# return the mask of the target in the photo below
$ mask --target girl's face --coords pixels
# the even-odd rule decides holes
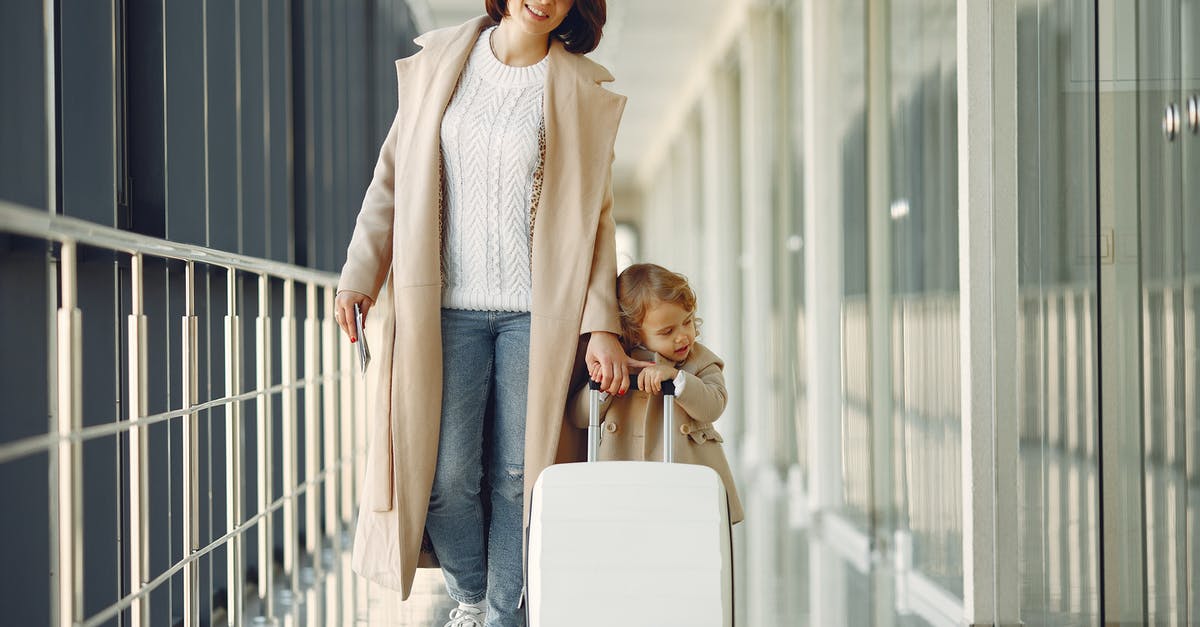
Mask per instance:
[[[681,362],[688,357],[696,337],[694,312],[686,310],[674,303],[656,302],[648,307],[641,325],[642,338],[645,347],[656,352],[672,362]]]
[[[574,4],[574,0],[507,0],[507,6],[508,16],[524,31],[531,35],[542,35],[547,36],[562,24]]]

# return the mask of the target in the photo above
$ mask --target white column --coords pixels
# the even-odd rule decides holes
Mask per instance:
[[[778,415],[775,400],[778,377],[772,375],[777,344],[774,331],[777,315],[772,302],[776,274],[776,185],[779,174],[778,152],[782,133],[778,104],[781,97],[782,15],[776,3],[755,2],[747,8],[745,27],[739,38],[740,73],[741,183],[741,276],[743,312],[743,406],[745,418],[742,467],[747,486],[747,518],[756,521],[748,543],[748,623],[754,625],[777,625],[785,623],[782,613],[786,592],[777,584],[784,557],[779,548],[784,538],[786,494],[783,477],[783,461],[777,457],[780,421],[791,418]]]
[[[737,136],[736,78],[728,67],[720,67],[713,75],[711,84],[700,103],[700,146],[702,181],[701,208],[704,224],[701,236],[703,254],[698,284],[701,291],[704,342],[726,361],[725,378],[731,401],[720,419],[720,431],[729,443],[743,442],[742,385],[742,316],[741,299],[737,297],[741,289],[739,259],[741,230],[739,181],[736,175],[738,163]],[[726,451],[734,468],[738,469],[739,449],[731,445]]]
[[[772,295],[774,271],[774,194],[776,167],[775,153],[780,130],[776,113],[781,68],[779,62],[779,11],[769,7],[752,6],[749,12],[740,43],[741,67],[741,133],[742,297],[744,305],[745,399],[748,433],[753,440],[750,464],[768,464],[773,450],[774,420],[771,398],[772,312]]]
[[[827,61],[838,55],[840,45],[836,20],[837,5],[827,2],[805,2],[802,14],[805,155],[809,156],[804,165],[805,282],[807,363],[807,409],[809,429],[809,496],[814,514],[837,503],[842,489],[840,429],[841,421],[841,331],[840,310],[843,287],[842,213],[840,207],[840,160],[830,156],[838,154],[842,111],[831,94],[837,94],[837,66]]]
[[[1010,343],[1017,335],[1017,292],[1015,34],[1014,9],[1011,2],[984,3],[957,0],[960,299],[962,410],[964,620],[969,624],[1015,624],[1019,622],[1018,524],[1016,482],[1011,479],[1019,475],[1017,440],[1016,356]]]
[[[804,147],[804,226],[807,400],[809,479],[809,505],[814,519],[813,538],[820,536],[826,514],[841,501],[843,480],[841,459],[842,383],[841,307],[843,292],[843,213],[841,203],[841,147],[846,117],[837,96],[841,91],[839,65],[829,61],[842,56],[838,6],[833,2],[805,2],[801,14]],[[842,558],[821,542],[813,542],[810,554],[810,582],[811,622],[815,625],[845,625],[846,591]]]

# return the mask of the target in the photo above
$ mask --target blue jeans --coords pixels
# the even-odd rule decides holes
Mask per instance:
[[[443,396],[438,458],[429,506],[426,527],[445,576],[449,595],[458,602],[473,603],[488,598],[487,627],[519,627],[525,624],[523,608],[518,608],[523,588],[523,527],[524,455],[528,377],[530,313],[443,309],[441,313],[443,374]],[[482,492],[485,463],[489,493]]]

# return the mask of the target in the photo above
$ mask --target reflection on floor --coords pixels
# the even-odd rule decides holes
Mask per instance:
[[[261,618],[262,608],[252,588],[243,612],[249,625],[277,625],[283,627],[426,627],[443,625],[451,608],[457,605],[446,595],[441,571],[434,569],[418,569],[412,593],[407,601],[401,602],[399,593],[370,582],[352,573],[348,538],[346,551],[336,554],[331,549],[324,552],[323,567],[319,573],[307,565],[301,569],[298,584],[300,594],[295,598],[282,582],[276,581],[275,620]],[[222,627],[227,624],[222,615],[214,615],[213,627]]]

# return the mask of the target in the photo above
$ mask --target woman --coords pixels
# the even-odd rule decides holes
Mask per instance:
[[[342,271],[334,317],[354,342],[353,307],[370,310],[390,271],[387,296],[396,313],[381,320],[377,397],[370,436],[374,444],[390,440],[391,447],[372,446],[355,542],[354,567],[358,573],[409,595],[416,567],[437,556],[451,597],[459,602],[447,627],[522,625],[523,533],[531,487],[542,469],[556,461],[569,382],[575,361],[574,348],[586,336],[586,363],[603,371],[604,389],[624,394],[631,365],[618,341],[611,183],[612,146],[625,100],[599,86],[613,78],[605,69],[582,56],[598,44],[606,13],[605,0],[486,0],[487,16],[417,38],[421,51],[397,62],[399,105],[362,206]]]

